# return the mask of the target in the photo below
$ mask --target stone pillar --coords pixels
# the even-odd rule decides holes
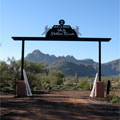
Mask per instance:
[[[104,96],[104,82],[98,81],[100,82],[96,82],[95,91],[95,97],[98,97],[103,98]]]
[[[25,97],[26,95],[26,90],[25,81],[23,80],[19,80],[17,83],[17,96],[20,97]]]

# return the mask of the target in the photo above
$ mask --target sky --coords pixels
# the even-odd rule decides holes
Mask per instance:
[[[120,53],[119,55],[120,47],[120,1],[118,0],[0,0],[0,60],[7,60],[8,57],[12,58],[13,56],[16,60],[21,59],[21,41],[13,41],[11,37],[14,36],[30,36],[43,37],[42,33],[43,33],[46,25],[50,26],[57,25],[60,19],[64,19],[66,25],[70,25],[74,28],[79,25],[80,33],[83,35],[78,37],[91,37],[112,38],[111,42],[102,42],[102,63],[108,62],[120,58]],[[25,44],[25,57],[29,53],[36,49],[38,49],[42,52],[46,54],[54,55],[59,56],[64,56],[71,55],[80,60],[89,58],[94,60],[94,61],[98,62],[98,42],[64,42],[58,41],[54,42],[34,41],[26,41]]]

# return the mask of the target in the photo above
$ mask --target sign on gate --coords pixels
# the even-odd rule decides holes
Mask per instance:
[[[55,25],[51,28],[53,29],[49,29],[46,35],[46,38],[57,39],[55,38],[60,39],[67,39],[65,38],[70,39],[68,38],[73,39],[74,39],[78,37],[76,31],[73,29],[72,28],[70,25],[65,25],[64,26],[65,22],[64,20],[60,20],[59,23],[61,25]]]

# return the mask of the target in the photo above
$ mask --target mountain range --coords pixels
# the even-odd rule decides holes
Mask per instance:
[[[47,67],[49,70],[50,71],[56,70],[60,70],[67,76],[74,76],[77,72],[78,76],[91,76],[95,75],[96,72],[98,72],[98,63],[94,61],[91,59],[78,60],[74,57],[69,55],[67,56],[61,56],[57,57],[54,55],[45,54],[43,53],[39,50],[34,50],[33,52],[28,54],[25,58],[25,59],[29,61],[38,62],[42,61],[43,63],[47,65]],[[116,59],[118,60],[115,60],[102,64],[102,75],[111,76],[116,75],[120,75],[120,59]]]

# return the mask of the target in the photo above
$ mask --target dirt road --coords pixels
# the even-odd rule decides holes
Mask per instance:
[[[120,110],[120,105],[114,105],[108,104],[104,102],[104,99],[90,99],[89,96],[90,92],[88,91],[51,91],[49,92],[41,92],[40,94],[36,94],[32,97],[16,98],[15,99],[13,95],[1,95],[1,120],[119,120]]]

